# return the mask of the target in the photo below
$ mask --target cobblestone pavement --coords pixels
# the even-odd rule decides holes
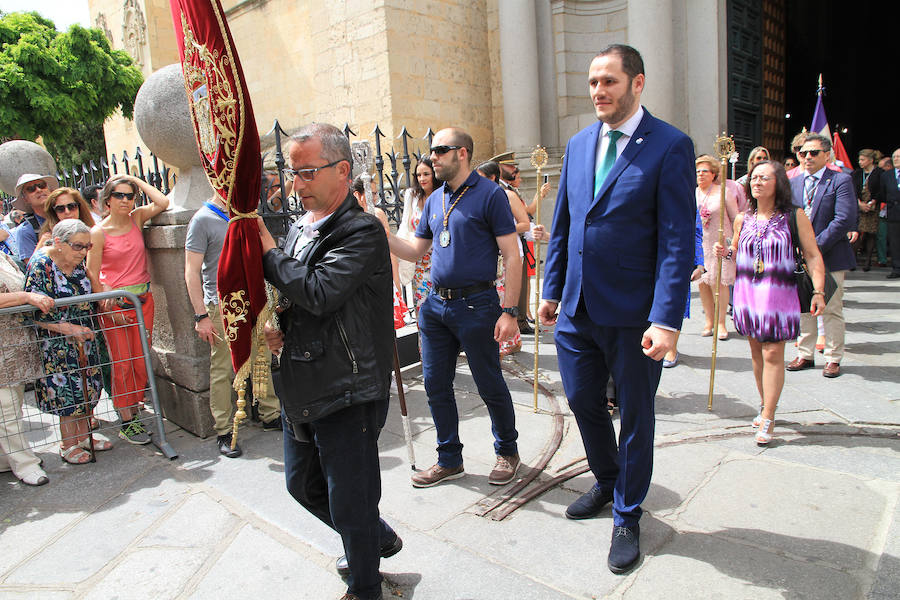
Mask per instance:
[[[588,473],[563,482],[500,521],[478,515],[487,502],[504,492],[486,483],[492,460],[490,424],[463,359],[456,380],[467,477],[429,489],[413,489],[396,398],[382,437],[383,513],[404,539],[404,551],[382,562],[385,598],[455,599],[660,598],[899,598],[900,586],[900,282],[884,280],[885,269],[849,275],[846,294],[847,350],[840,379],[823,379],[820,369],[787,374],[772,445],[762,450],[753,443],[750,424],[758,403],[747,343],[735,334],[719,344],[714,409],[707,412],[710,338],[700,338],[700,305],[695,293],[692,319],[685,322],[679,366],[664,371],[658,397],[655,471],[642,522],[642,562],[627,576],[612,575],[605,566],[612,524],[609,508],[591,521],[565,520],[563,509],[593,483]],[[120,443],[89,466],[63,465],[51,446],[39,449],[52,483],[37,489],[24,486],[8,473],[0,476],[0,598],[338,598],[345,589],[333,566],[342,551],[338,537],[294,503],[284,489],[280,433],[269,433],[252,424],[242,428],[243,458],[230,460],[217,454],[213,439],[201,440],[169,424],[167,432],[180,458],[169,462],[151,448]],[[534,465],[552,439],[555,419],[548,412],[555,398],[563,415],[561,444],[539,479],[545,480],[583,462],[583,448],[560,385],[551,333],[540,344],[541,383],[551,395],[541,394],[539,413],[532,411],[533,336],[525,336],[523,352],[504,362],[516,405],[521,453],[524,463]],[[427,467],[435,460],[434,435],[421,379],[413,369],[406,380],[418,467]]]

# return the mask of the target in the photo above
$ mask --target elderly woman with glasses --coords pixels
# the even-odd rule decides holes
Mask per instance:
[[[702,228],[702,242],[705,265],[715,265],[717,261],[712,247],[718,240],[720,209],[719,161],[709,155],[702,155],[695,160],[697,181],[696,195],[697,209],[700,216]],[[705,318],[705,324],[701,336],[712,336],[716,318],[718,320],[718,339],[723,340],[727,339],[726,316],[729,295],[728,286],[733,284],[735,276],[734,263],[723,262],[719,294],[719,315],[715,315],[715,303],[716,269],[710,267],[699,279],[699,290]],[[724,225],[726,236],[731,232],[734,220],[739,211],[737,195],[726,185]]]
[[[45,376],[36,382],[36,397],[39,408],[44,412],[58,416],[61,436],[60,453],[63,460],[71,464],[83,464],[92,460],[88,450],[109,450],[113,444],[100,438],[90,439],[89,416],[99,399],[102,388],[100,357],[94,333],[98,326],[94,321],[92,303],[81,302],[56,308],[46,313],[38,313],[35,317]],[[66,218],[52,229],[53,245],[49,251],[36,254],[29,263],[25,286],[25,291],[44,295],[55,300],[92,293],[92,289],[84,263],[91,244],[90,229],[79,220]]]
[[[138,295],[148,338],[152,332],[154,305],[147,262],[147,254],[141,230],[147,221],[165,210],[169,204],[169,199],[153,186],[131,175],[116,175],[107,182],[100,195],[100,204],[108,209],[108,214],[91,232],[93,247],[88,256],[88,268],[106,290],[123,290]],[[113,365],[113,404],[123,422],[118,437],[133,444],[146,444],[150,442],[149,433],[138,418],[139,406],[148,384],[148,378],[135,309],[126,299],[115,301],[104,301],[101,305],[103,312],[101,319]],[[142,192],[151,201],[135,208]]]

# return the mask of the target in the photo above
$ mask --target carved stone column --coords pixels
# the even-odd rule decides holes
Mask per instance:
[[[629,0],[627,10],[628,23],[627,32],[628,44],[637,49],[644,59],[646,76],[646,87],[642,95],[641,101],[655,116],[671,123],[676,121],[675,106],[675,86],[674,77],[677,57],[674,43],[673,4],[672,0]]]

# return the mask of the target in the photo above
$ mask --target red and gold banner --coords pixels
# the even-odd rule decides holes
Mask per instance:
[[[227,340],[231,349],[236,388],[251,373],[251,348],[255,327],[267,302],[262,271],[261,245],[255,216],[260,194],[261,170],[259,138],[246,85],[232,37],[219,0],[170,0],[171,8],[184,76],[186,91],[199,150],[206,173],[212,186],[225,202],[231,217],[218,267],[218,289]]]

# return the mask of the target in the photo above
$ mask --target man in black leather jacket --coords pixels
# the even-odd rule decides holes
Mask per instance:
[[[291,169],[284,169],[308,213],[291,228],[282,252],[260,221],[264,275],[291,304],[279,315],[282,332],[267,328],[266,339],[273,352],[281,351],[279,368],[273,369],[273,382],[283,407],[286,484],[291,495],[310,512],[341,535],[346,555],[337,561],[337,571],[348,578],[348,592],[344,598],[382,599],[379,558],[394,555],[403,545],[396,533],[378,515],[381,486],[377,439],[387,415],[393,349],[392,276],[386,235],[377,217],[364,213],[348,190],[352,159],[349,143],[341,131],[329,125],[312,124],[292,136],[289,151]]]

